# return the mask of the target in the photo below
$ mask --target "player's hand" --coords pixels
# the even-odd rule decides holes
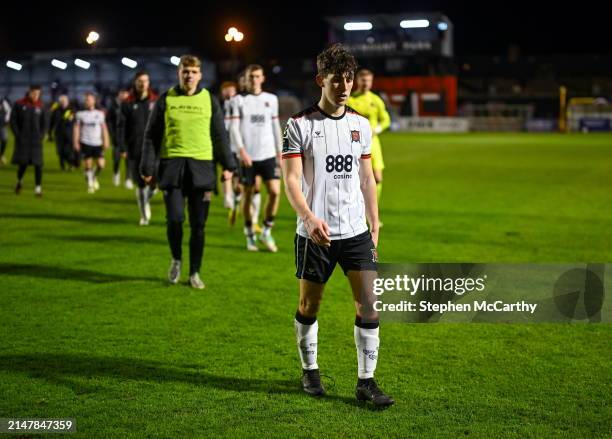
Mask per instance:
[[[304,225],[308,233],[310,238],[316,245],[328,247],[331,245],[331,241],[329,237],[330,232],[329,227],[325,221],[312,215],[305,218],[304,221]]]
[[[80,152],[80,144],[74,144],[73,147],[74,151],[78,152],[76,153]]]
[[[374,246],[375,247],[379,246],[378,245],[379,233],[379,228],[377,225],[376,227],[372,227],[370,230],[371,235]]]
[[[244,167],[252,167],[252,160],[249,154],[244,149],[240,149],[240,153],[239,151],[241,161]]]
[[[224,181],[227,181],[232,179],[232,177],[233,173],[231,171],[227,170],[223,170],[223,173],[222,173]]]
[[[154,183],[154,177],[152,176],[141,176],[146,185],[153,185]]]
[[[103,144],[103,149],[106,150],[110,147],[109,146],[108,144]]]

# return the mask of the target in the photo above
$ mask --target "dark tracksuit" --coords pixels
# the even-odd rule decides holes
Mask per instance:
[[[12,159],[12,163],[18,166],[17,178],[20,182],[28,165],[33,165],[35,168],[35,181],[36,185],[40,185],[42,181],[43,149],[43,139],[45,132],[45,127],[46,121],[41,99],[35,102],[26,96],[16,102],[11,111],[10,124],[15,137],[15,148]]]
[[[65,170],[66,164],[70,166],[77,166],[75,155],[73,148],[73,133],[74,113],[69,105],[64,109],[58,104],[52,111],[50,116],[49,137],[55,140],[56,144],[56,149],[60,163],[61,170]]]
[[[121,154],[126,152],[124,129],[125,128],[122,110],[122,104],[116,97],[112,103],[111,107],[108,111],[107,117],[107,125],[113,145],[113,173],[117,174],[119,171],[121,160]],[[131,178],[130,172],[128,167],[127,169],[128,177]]]
[[[150,116],[145,134],[140,169],[142,176],[155,176],[164,194],[167,216],[167,235],[173,259],[182,260],[182,224],[184,220],[185,197],[187,198],[191,232],[190,241],[190,275],[199,272],[202,261],[205,239],[204,230],[210,203],[210,195],[216,184],[216,169],[215,162],[219,162],[224,169],[234,171],[237,165],[230,149],[228,135],[224,125],[224,115],[216,97],[200,88],[189,99],[203,93],[195,99],[200,99],[208,93],[210,97],[210,113],[205,117],[210,117],[210,129],[208,143],[212,143],[212,160],[202,160],[190,157],[159,158],[168,136],[176,134],[176,128],[171,117],[165,118],[167,111],[175,111],[175,108],[168,109],[166,103],[169,96],[186,96],[178,85],[158,98]],[[171,130],[166,130],[168,124]]]
[[[145,99],[141,99],[132,93],[122,105],[122,116],[124,123],[124,130],[123,128],[124,139],[123,144],[127,146],[128,160],[128,165],[132,176],[140,188],[144,188],[145,184],[141,177],[139,169],[146,126],[150,114],[158,97],[150,90],[148,95]]]

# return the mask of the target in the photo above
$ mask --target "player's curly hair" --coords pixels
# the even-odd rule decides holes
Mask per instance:
[[[350,52],[346,50],[342,44],[336,43],[326,49],[317,56],[317,69],[318,73],[326,76],[331,73],[334,74],[339,74],[351,79],[353,79],[358,66],[356,59]]]

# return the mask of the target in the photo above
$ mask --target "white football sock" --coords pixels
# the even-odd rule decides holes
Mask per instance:
[[[146,218],[146,215],[145,206],[148,201],[147,200],[146,191],[147,193],[147,188],[141,188],[137,187],[135,193],[136,191],[136,196],[141,218]]]
[[[233,192],[229,191],[231,192],[226,192],[224,195],[224,206],[226,209],[230,209],[233,208],[234,204],[234,196]]]
[[[379,328],[368,329],[359,327],[355,325],[354,328],[354,336],[357,354],[358,366],[358,376],[360,379],[373,378],[377,363],[379,346]]]
[[[88,185],[91,186],[93,185],[94,179],[94,173],[92,169],[88,169],[84,171],[86,172],[85,173]]]
[[[252,201],[252,220],[253,224],[258,224],[259,215],[260,211],[261,203],[261,193],[257,193],[253,194]]]
[[[295,330],[298,349],[303,370],[311,370],[318,369],[317,358],[317,345],[318,321],[316,321],[310,325],[303,324],[294,319]]]

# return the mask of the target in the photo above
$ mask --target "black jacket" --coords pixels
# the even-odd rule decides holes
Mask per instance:
[[[132,94],[128,98],[122,105],[122,114],[124,126],[123,132],[124,136],[124,145],[126,145],[129,159],[140,161],[146,126],[149,116],[155,104],[157,96],[150,91],[146,99],[141,99]]]
[[[72,140],[74,116],[71,106],[64,108],[58,105],[52,109],[50,117],[49,130],[49,137],[56,140],[59,143],[68,143],[72,148]]]
[[[107,126],[114,147],[118,148],[122,150],[125,148],[124,139],[124,120],[122,110],[122,103],[118,102],[118,98],[114,98],[106,116]]]
[[[213,147],[213,160],[198,160],[191,158],[175,158],[159,160],[165,127],[166,91],[157,101],[150,115],[146,128],[140,165],[140,173],[145,176],[156,176],[161,189],[165,189],[173,187],[182,187],[185,173],[185,166],[189,167],[192,177],[191,185],[196,188],[211,190],[216,186],[216,170],[215,163],[220,163],[223,169],[234,171],[238,165],[230,149],[228,135],[224,123],[224,114],[217,99],[211,93],[211,121],[210,134]],[[174,89],[179,93],[183,93],[178,85]],[[202,89],[198,89],[195,94],[200,93]]]
[[[45,113],[43,109],[41,100],[34,102],[27,97],[17,101],[13,107],[11,113],[10,122],[11,128],[15,136],[15,148],[12,160],[12,164],[23,165],[43,165],[43,139],[45,132]]]

